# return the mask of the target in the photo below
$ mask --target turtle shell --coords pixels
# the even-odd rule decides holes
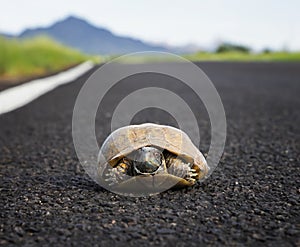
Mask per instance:
[[[100,150],[98,158],[99,172],[101,177],[105,168],[108,164],[113,167],[117,165],[120,159],[134,151],[142,147],[149,146],[154,146],[166,150],[191,164],[193,168],[197,171],[198,175],[197,179],[203,178],[208,172],[208,167],[205,159],[201,152],[197,149],[188,136],[182,131],[174,127],[150,123],[144,123],[146,124],[135,125],[131,125],[120,128],[111,133],[104,142]]]

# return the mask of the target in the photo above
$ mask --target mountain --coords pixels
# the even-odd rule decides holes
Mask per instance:
[[[24,30],[20,35],[17,35],[18,38],[28,38],[40,35],[46,35],[68,46],[70,46],[86,53],[93,54],[101,54],[105,55],[114,54],[121,54],[133,52],[152,50],[159,51],[171,51],[167,48],[162,46],[156,46],[142,41],[138,39],[116,35],[106,29],[94,26],[85,20],[72,16],[71,16],[63,20],[59,21],[48,27],[29,29]]]

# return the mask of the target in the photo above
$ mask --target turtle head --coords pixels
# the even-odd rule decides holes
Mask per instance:
[[[134,172],[138,175],[142,175],[140,174],[147,175],[154,174],[163,169],[164,169],[165,160],[164,159],[163,152],[158,149],[154,147],[143,147],[135,151],[133,158],[133,166]]]

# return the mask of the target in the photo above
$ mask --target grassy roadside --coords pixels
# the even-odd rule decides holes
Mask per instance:
[[[192,61],[229,61],[252,62],[258,62],[262,61],[271,62],[293,62],[300,61],[300,52],[280,52],[258,53],[252,53],[236,52],[230,51],[232,52],[216,53],[200,52],[192,54],[184,55],[185,58]]]
[[[8,39],[0,36],[0,80],[13,81],[23,78],[43,75],[56,72],[90,59],[94,60],[97,58],[83,54],[78,51],[62,45],[47,37],[40,36],[35,38],[22,40],[14,39]]]
[[[13,82],[23,79],[41,76],[57,72],[87,60],[92,60],[95,62],[100,62],[111,61],[115,56],[106,56],[99,57],[86,55],[74,49],[65,46],[47,37],[42,36],[30,39],[21,40],[5,38],[0,36],[0,81]],[[235,61],[242,62],[269,61],[273,62],[282,61],[287,62],[300,61],[300,52],[272,52],[257,53],[237,51],[226,51],[224,52],[199,52],[192,54],[185,54],[181,56],[191,61]],[[121,62],[130,63],[172,62],[178,61],[166,56],[155,56],[140,54],[121,59]]]
[[[203,61],[221,61],[252,62],[300,62],[300,52],[280,52],[258,53],[249,53],[234,51],[229,51],[227,52],[218,53],[214,52],[200,52],[192,54],[180,54],[179,56],[194,62]],[[115,60],[115,62],[118,62],[132,64],[148,63],[167,62],[177,62],[179,61],[176,57],[166,56],[159,54],[155,54],[149,55],[141,54],[137,54],[133,56],[123,57],[119,59]],[[106,60],[110,61],[114,61],[118,56],[111,56]]]

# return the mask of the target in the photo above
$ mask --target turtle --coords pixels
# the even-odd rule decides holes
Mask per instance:
[[[196,147],[186,133],[179,129],[171,126],[151,123],[144,123],[142,124],[125,126],[113,131],[105,140],[100,150],[98,158],[98,172],[101,182],[112,188],[122,191],[132,192],[133,191],[150,191],[154,192],[166,190],[170,188],[181,188],[194,185],[197,180],[204,179],[208,172],[209,168],[205,159],[201,152]]]

